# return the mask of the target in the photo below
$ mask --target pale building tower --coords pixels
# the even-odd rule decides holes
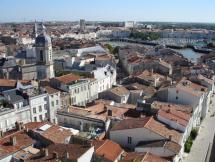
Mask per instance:
[[[35,39],[38,35],[37,24],[36,19],[35,21],[33,31],[33,35],[32,35]]]
[[[86,23],[85,25],[85,21],[86,20],[82,19],[80,21],[80,31],[83,32],[85,31]]]
[[[43,33],[37,36],[35,41],[36,55],[37,74],[38,79],[40,79],[53,78],[54,76],[53,57],[52,59],[52,44],[51,39],[44,31]]]

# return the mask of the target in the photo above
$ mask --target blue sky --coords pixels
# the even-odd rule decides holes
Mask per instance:
[[[82,18],[88,20],[118,21],[125,21],[129,20],[140,21],[162,21],[185,22],[211,22],[215,23],[215,0],[0,0],[0,22],[11,21],[32,21],[36,19],[39,20],[67,20],[71,21],[78,20]]]

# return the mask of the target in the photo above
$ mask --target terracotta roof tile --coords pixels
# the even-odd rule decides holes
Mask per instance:
[[[203,94],[203,93],[207,92],[208,89],[206,87],[190,82],[192,81],[187,80],[183,80],[179,82],[176,87],[177,88],[181,90],[183,90],[195,96],[202,96]]]
[[[20,132],[16,132],[1,139],[0,140],[0,159],[15,153],[16,152],[25,148],[35,143],[35,141],[31,138],[23,131],[18,131]],[[12,145],[11,141],[10,143],[10,139],[13,137],[15,137],[16,141],[16,144],[14,145]]]
[[[121,86],[122,87],[116,87],[110,90],[111,92],[117,95],[121,96],[129,94],[129,89],[128,91],[125,87]]]
[[[108,60],[112,60],[113,56],[109,54],[104,54],[106,55],[100,55],[95,58],[95,60],[104,61]]]
[[[15,87],[17,82],[17,80],[5,79],[0,79],[0,86],[5,87]],[[26,83],[30,83],[32,81],[28,80],[19,80],[19,82],[24,83],[22,84]]]
[[[114,126],[111,130],[112,131],[122,130],[127,129],[144,128],[151,119],[153,117],[146,117],[144,118],[137,118],[125,119],[120,122]]]
[[[151,148],[164,147],[162,148],[168,149],[172,151],[176,154],[178,154],[180,152],[181,148],[181,147],[178,143],[171,141],[168,139],[167,140],[163,140],[147,141],[142,141],[137,144],[137,147],[147,148]]]
[[[41,131],[37,129],[33,130],[34,133],[38,133],[45,138],[50,141],[54,143],[65,143],[65,141],[66,139],[71,137],[72,133],[70,130],[68,130],[64,129],[57,125],[50,125],[50,128],[46,129],[48,130],[42,131]]]
[[[78,157],[79,158],[92,147],[88,146],[84,146],[75,144],[52,144],[47,147],[48,151],[48,156],[43,156],[40,154],[39,154],[36,156],[32,157],[29,161],[36,162],[40,162],[44,161],[55,162],[59,160],[60,159],[65,159],[65,153],[68,152],[69,158],[69,160],[73,161],[77,161]],[[54,152],[56,155],[56,153],[58,154],[58,158],[57,159],[54,155]]]
[[[124,159],[119,161],[120,162],[135,162],[133,161],[142,162],[168,162],[167,160],[157,156],[153,155],[149,153],[144,153],[146,152],[142,153],[134,152],[130,152],[128,153],[127,153]]]
[[[24,124],[24,127],[29,130],[32,130],[40,127],[46,124],[46,122],[31,122]]]
[[[178,131],[171,128],[164,124],[159,122],[160,121],[157,121],[153,118],[152,117],[148,123],[147,121],[147,125],[146,123],[145,128],[146,128],[164,137],[168,139],[171,135],[172,142],[173,141],[177,143],[180,143],[182,138],[182,133],[181,133]]]
[[[161,74],[151,72],[147,70],[145,70],[141,73],[143,74],[138,75],[137,77],[141,79],[145,79],[143,80],[148,79],[153,79],[160,78],[164,79],[165,77],[166,76],[160,75]]]
[[[95,147],[95,152],[97,156],[101,156],[110,161],[113,162],[123,153],[123,149],[120,146],[120,145],[110,140],[99,141],[95,140],[94,139],[93,144]]]
[[[94,114],[96,114],[101,113],[105,111],[105,105],[102,103],[97,103],[94,105],[90,106],[84,109]]]
[[[158,156],[153,155],[149,153],[147,153],[144,158],[143,161],[144,162],[167,162],[167,160],[162,158]]]
[[[173,110],[177,112],[179,116],[180,115],[183,118],[188,119],[192,114],[193,109],[192,107],[188,105],[184,105],[171,103],[166,102],[154,101],[152,104],[152,108],[159,110],[167,111],[169,110]]]
[[[64,75],[56,78],[53,78],[65,84],[67,84],[73,81],[79,80],[80,78],[81,77],[74,74],[71,73],[71,74]]]
[[[60,91],[54,88],[49,86],[46,86],[44,87],[47,93],[52,94],[59,92]]]
[[[157,115],[170,120],[175,122],[185,127],[186,127],[189,122],[190,117],[188,118],[182,115],[176,111],[172,110],[162,111],[164,110],[159,110]]]
[[[1,79],[0,80],[0,86],[5,87],[15,87],[16,83],[16,81],[15,80]]]
[[[64,143],[66,138],[70,137],[72,134],[73,133],[69,130],[64,129],[61,127],[57,125],[52,124],[47,122],[30,122],[24,125],[26,129],[30,130],[34,133],[36,133],[42,136],[48,140],[54,143]],[[45,125],[47,125],[49,126],[48,129],[47,129],[43,131],[40,130],[41,127]]]

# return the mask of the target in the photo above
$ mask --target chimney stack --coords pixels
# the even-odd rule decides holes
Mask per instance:
[[[169,141],[172,141],[172,135],[169,136]]]
[[[47,148],[44,149],[45,156],[48,156],[49,154],[49,153]]]
[[[112,116],[112,110],[110,108],[108,111],[107,109],[108,115],[108,116]]]
[[[17,144],[16,137],[14,136],[12,137],[10,137],[10,143],[14,146]]]
[[[25,128],[25,133],[28,133],[29,132],[29,128]]]
[[[16,122],[15,124],[16,128],[17,131],[21,131],[22,129],[22,124],[20,122]]]
[[[65,158],[68,159],[69,159],[69,154],[67,150],[65,153]]]
[[[4,137],[4,133],[3,130],[0,130],[0,139]]]
[[[58,153],[57,152],[53,152],[53,158],[58,159],[59,157],[58,158]]]

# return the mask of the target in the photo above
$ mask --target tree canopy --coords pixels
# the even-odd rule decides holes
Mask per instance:
[[[160,38],[160,35],[158,33],[150,32],[145,32],[147,33],[143,32],[139,32],[135,31],[136,32],[132,32],[130,36],[132,38],[144,40],[156,40]]]

